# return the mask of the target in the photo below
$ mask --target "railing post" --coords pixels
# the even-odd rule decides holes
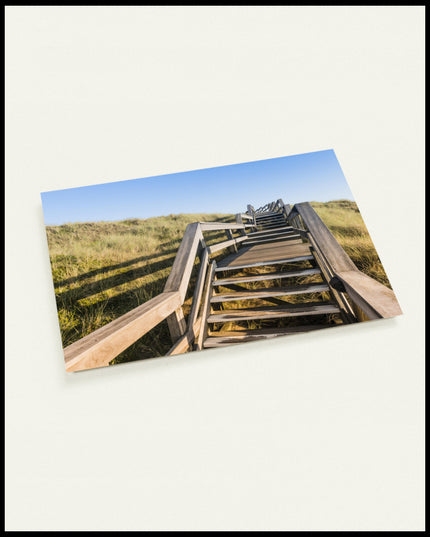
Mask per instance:
[[[252,205],[248,204],[247,207],[247,211],[249,214],[249,215],[253,217],[253,225],[256,226],[256,222],[255,213],[254,207]]]
[[[241,213],[237,213],[235,219],[236,219],[236,223],[243,225],[243,219]],[[240,231],[241,235],[246,235],[245,229],[241,229]]]
[[[169,316],[167,318],[167,322],[172,342],[173,344],[181,337],[186,333],[186,328],[187,328],[183,310],[182,306],[176,310]]]
[[[234,239],[232,231],[229,229],[225,231],[228,239],[232,240]],[[238,252],[237,245],[235,244],[233,244],[230,251],[236,253]]]

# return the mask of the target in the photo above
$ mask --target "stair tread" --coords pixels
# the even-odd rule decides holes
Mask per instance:
[[[286,286],[284,287],[275,287],[263,289],[246,290],[238,292],[233,292],[216,294],[211,297],[211,303],[255,299],[267,297],[283,296],[303,294],[328,291],[329,287],[326,283],[322,282],[321,283],[303,284]]]
[[[277,241],[290,240],[300,238],[300,234],[291,234],[287,235],[279,236],[275,237],[271,237],[253,238],[253,240],[246,240],[241,243],[245,246],[253,244],[265,243],[266,242]]]
[[[285,222],[285,217],[281,215],[279,216],[275,216],[262,218],[256,217],[256,221],[259,222],[267,222],[271,221],[284,220]]]
[[[281,213],[268,213],[266,214],[257,214],[255,215],[256,219],[260,219],[275,218],[284,218],[284,215]]]
[[[291,304],[287,306],[260,307],[254,308],[227,310],[223,310],[211,313],[207,320],[208,323],[228,322],[230,321],[251,320],[277,318],[312,315],[319,315],[333,313],[338,313],[340,310],[338,306],[330,302],[307,302],[309,303]]]
[[[270,233],[275,233],[278,231],[281,233],[286,233],[288,229],[291,233],[293,230],[292,226],[283,226],[276,229],[274,229],[266,231],[261,231],[253,232],[246,234],[250,237],[259,235],[258,236]]]
[[[256,226],[258,229],[259,227],[261,231],[268,229],[274,229],[275,227],[279,227],[279,223],[265,224],[261,224],[257,223]]]
[[[259,224],[266,224],[274,222],[286,222],[285,218],[281,217],[275,217],[277,218],[257,219],[256,218],[256,223]]]
[[[244,268],[250,268],[264,266],[270,266],[280,264],[285,264],[295,262],[313,260],[313,255],[306,255],[302,256],[296,256],[277,260],[269,261],[271,260],[251,263],[240,265],[232,265],[220,266],[216,267],[215,272],[223,271],[236,270],[240,270]]]
[[[226,278],[213,281],[213,285],[216,286],[232,283],[232,284],[239,283],[245,283],[249,282],[270,280],[288,278],[312,275],[321,273],[321,270],[318,268],[312,268],[310,269],[305,269],[293,271],[280,272],[276,272],[264,274],[252,275],[241,277]]]

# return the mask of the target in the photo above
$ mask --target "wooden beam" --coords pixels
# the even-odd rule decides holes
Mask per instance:
[[[166,354],[166,356],[175,355],[187,352],[190,346],[194,343],[195,339],[199,332],[201,327],[202,319],[203,318],[199,317],[194,324],[191,329],[187,331],[185,335],[180,338],[169,350]]]
[[[336,275],[342,282],[350,299],[360,307],[369,319],[386,318],[402,315],[402,311],[393,291],[384,285],[357,270],[338,272],[334,275]]]
[[[210,313],[211,308],[210,299],[212,291],[212,282],[214,275],[216,266],[216,262],[214,260],[211,264],[207,274],[206,286],[204,295],[204,299],[202,303],[202,325],[199,332],[196,349],[200,351],[203,347],[203,342],[207,334],[208,328],[207,323],[207,319]]]
[[[236,229],[242,229],[255,227],[253,225],[249,224],[225,223],[208,222],[199,222],[200,227],[201,231],[213,231],[217,230]],[[188,225],[193,225],[192,223]]]
[[[312,235],[328,263],[334,272],[341,272],[353,270],[358,270],[350,258],[343,249],[312,207],[308,201],[304,203],[296,204],[293,210],[296,209],[298,213],[301,217],[307,229]]]
[[[238,244],[249,239],[247,235],[235,238],[219,243],[212,245],[208,247],[209,254],[211,254],[218,251],[226,248],[233,245]]]
[[[107,366],[110,361],[176,310],[182,305],[179,292],[162,293],[145,303],[67,347],[64,351],[66,371],[75,371],[98,367]]]
[[[177,308],[171,315],[167,317],[167,321],[170,335],[171,336],[172,344],[176,342],[178,338],[182,337],[186,331],[186,323],[182,307]]]
[[[227,229],[229,230],[226,230],[226,233],[228,240],[233,241],[233,243],[231,249],[232,253],[237,253],[238,251],[236,240],[234,238],[231,230]]]
[[[192,327],[196,321],[198,316],[205,280],[206,275],[209,261],[209,253],[208,248],[205,248],[201,259],[199,272],[198,275],[194,291],[191,309],[189,317],[189,326]]]
[[[182,302],[184,301],[191,274],[200,243],[203,238],[199,223],[193,223],[188,225],[178,250],[170,273],[164,288],[164,292],[178,291]]]

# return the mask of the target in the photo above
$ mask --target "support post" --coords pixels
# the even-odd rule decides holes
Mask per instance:
[[[172,343],[176,343],[176,341],[186,333],[186,323],[184,315],[182,306],[181,306],[171,314],[171,315],[167,317],[167,321]]]
[[[230,240],[234,240],[233,234],[231,230],[226,230],[226,234],[228,239]],[[235,244],[233,244],[230,249],[231,252],[233,253],[237,253],[238,251],[237,245]]]

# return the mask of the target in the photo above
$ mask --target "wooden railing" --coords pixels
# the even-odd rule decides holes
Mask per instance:
[[[393,317],[402,313],[393,291],[362,272],[357,268],[310,204],[306,202],[294,205],[292,210],[288,212],[288,219],[294,230],[310,242],[319,263],[332,290],[338,297],[344,305],[344,313],[348,316],[354,315],[358,321],[381,318]]]
[[[178,250],[169,276],[162,293],[99,329],[70,345],[64,350],[66,370],[71,371],[106,366],[117,356],[144,335],[163,321],[167,320],[173,347],[166,353],[170,355],[185,352],[193,343],[200,331],[201,317],[199,313],[204,285],[208,279],[209,255],[227,248],[237,249],[242,241],[247,239],[246,228],[254,228],[254,218],[248,214],[238,213],[236,217],[236,223],[198,222],[188,225]],[[194,290],[190,314],[186,323],[183,306],[197,256],[200,260],[200,266]],[[203,235],[204,231],[226,231],[227,240],[206,246]],[[251,220],[253,224],[244,224],[242,220]],[[234,237],[232,232],[240,232],[240,236]]]

